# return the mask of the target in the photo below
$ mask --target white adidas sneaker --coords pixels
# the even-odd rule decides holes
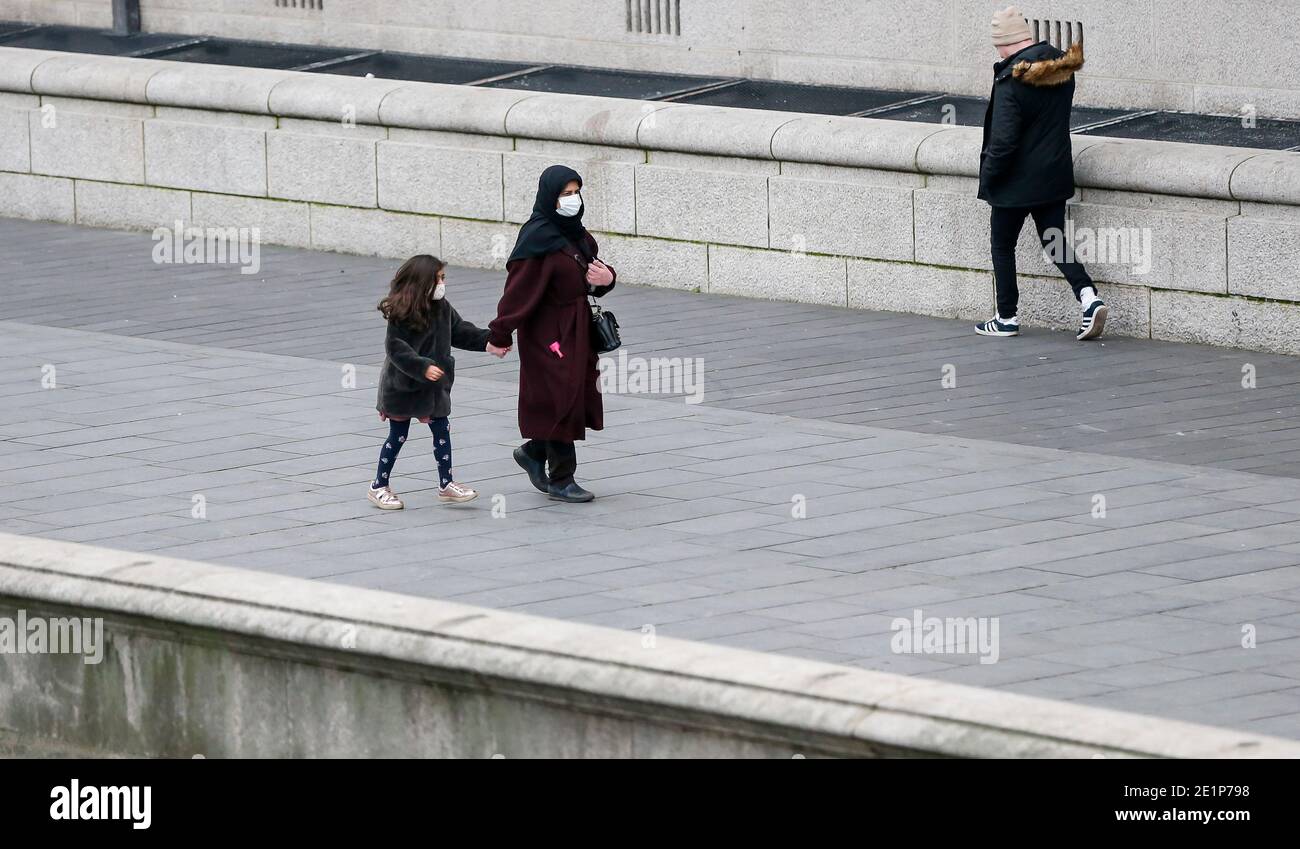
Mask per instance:
[[[1083,313],[1080,328],[1075,338],[1081,341],[1099,338],[1103,334],[1109,311],[1109,309],[1102,300],[1096,298]]]

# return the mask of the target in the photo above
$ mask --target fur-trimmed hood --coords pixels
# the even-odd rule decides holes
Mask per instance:
[[[1082,46],[1074,45],[1066,52],[1043,40],[1012,54],[994,65],[994,80],[985,114],[981,152],[979,197],[995,207],[1038,207],[1066,200],[1074,194],[1073,153],[1070,131],[1075,72],[1084,64]]]
[[[1016,79],[1029,85],[1044,87],[1058,86],[1069,81],[1075,73],[1083,68],[1085,62],[1082,42],[1074,44],[1062,55],[1057,58],[1028,58],[1015,62],[1011,69],[1011,75]],[[1052,53],[1060,53],[1053,49]]]

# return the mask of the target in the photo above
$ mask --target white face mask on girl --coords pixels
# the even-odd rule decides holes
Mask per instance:
[[[433,300],[440,300],[444,298],[446,285],[442,282],[438,282],[435,286],[432,295]]]
[[[558,212],[561,216],[568,217],[576,216],[582,209],[583,203],[580,195],[574,195],[564,196],[559,198]]]

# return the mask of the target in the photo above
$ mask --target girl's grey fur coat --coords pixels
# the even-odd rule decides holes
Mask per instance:
[[[454,381],[455,359],[450,352],[452,347],[475,351],[485,351],[489,333],[462,319],[449,302],[444,299],[435,306],[429,327],[420,332],[393,321],[388,323],[385,347],[386,355],[380,374],[377,409],[389,417],[406,418],[441,418],[451,414],[450,393]],[[424,373],[431,364],[443,369],[444,375],[437,381],[429,381]]]

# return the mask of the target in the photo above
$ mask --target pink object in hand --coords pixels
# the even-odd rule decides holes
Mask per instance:
[[[549,349],[556,354],[559,358],[564,358],[564,354],[562,352],[558,341],[550,343]]]

